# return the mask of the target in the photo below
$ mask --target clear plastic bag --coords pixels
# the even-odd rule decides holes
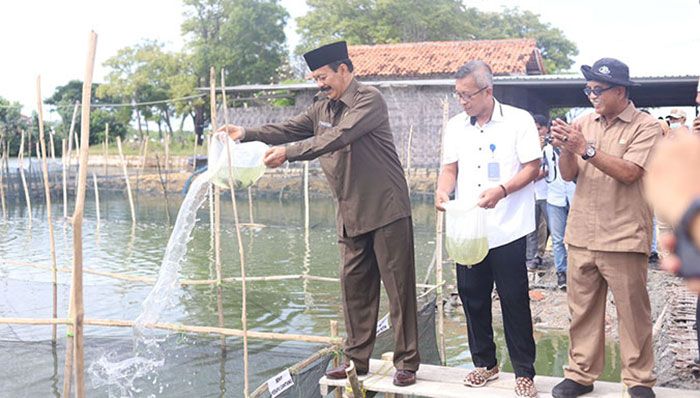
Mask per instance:
[[[254,184],[264,173],[266,168],[263,162],[264,154],[269,147],[265,144],[257,141],[244,143],[238,143],[226,137],[230,151],[233,179],[238,187],[246,188]],[[226,142],[219,139],[216,135],[211,140],[208,153],[208,166],[209,180],[214,184],[225,189],[229,189],[229,173],[228,169],[229,165],[226,148]]]
[[[446,212],[446,237],[445,244],[447,252],[451,258],[455,260],[458,264],[470,266],[480,263],[488,254],[489,248],[486,227],[486,210],[478,206],[474,203],[466,203],[462,201],[450,201],[444,205]]]

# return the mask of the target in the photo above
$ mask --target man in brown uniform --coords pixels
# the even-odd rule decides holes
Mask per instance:
[[[656,383],[653,371],[652,332],[649,296],[646,288],[648,259],[652,234],[652,210],[644,198],[642,178],[652,147],[661,134],[658,123],[653,117],[636,109],[628,97],[629,87],[637,84],[629,80],[629,67],[616,59],[605,58],[581,69],[587,81],[584,91],[596,112],[585,116],[569,125],[559,119],[554,122],[552,130],[555,145],[561,148],[560,167],[562,177],[569,181],[576,180],[577,186],[568,220],[565,241],[569,245],[568,301],[571,316],[569,361],[564,380],[552,390],[554,398],[575,397],[591,391],[604,366],[605,310],[608,287],[612,290],[618,315],[622,369],[622,379],[631,397],[655,397],[652,386]]]
[[[278,167],[286,161],[319,159],[337,203],[337,229],[339,246],[343,261],[341,284],[347,338],[344,349],[346,357],[354,361],[358,374],[366,374],[376,335],[380,292],[380,278],[384,283],[390,303],[390,315],[395,339],[394,362],[396,369],[394,384],[402,386],[415,383],[415,373],[419,366],[413,234],[408,190],[390,129],[387,106],[380,92],[375,88],[361,84],[354,79],[352,62],[348,58],[346,42],[336,42],[306,53],[304,57],[321,91],[306,111],[284,122],[249,128],[229,125],[221,128],[232,138],[247,141],[260,141],[274,145],[296,142],[289,145],[269,149],[264,160],[267,167]],[[330,378],[345,378],[346,364],[325,373]]]

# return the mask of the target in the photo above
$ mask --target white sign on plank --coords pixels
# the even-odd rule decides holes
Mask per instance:
[[[379,335],[385,331],[389,329],[390,329],[389,314],[386,314],[377,324],[376,336],[377,335]]]
[[[267,381],[269,391],[272,397],[275,398],[288,389],[294,385],[291,375],[288,369],[285,370]]]

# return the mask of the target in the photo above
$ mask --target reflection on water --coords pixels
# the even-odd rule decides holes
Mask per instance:
[[[304,274],[337,278],[340,261],[335,236],[335,211],[331,200],[323,199],[312,200],[309,213],[310,227],[305,233],[303,203],[299,201],[256,200],[252,203],[255,220],[266,228],[244,230],[243,239],[248,276],[291,275]],[[138,224],[132,232],[128,201],[120,194],[101,192],[101,228],[97,240],[95,206],[91,195],[87,198],[83,230],[84,267],[92,270],[156,277],[173,226],[167,224],[164,199],[138,195],[136,204]],[[338,320],[343,331],[339,288],[338,283],[296,280],[248,282],[248,329],[286,333],[329,335],[329,320]],[[49,270],[0,265],[0,316],[45,318],[51,315],[51,276]],[[8,202],[8,220],[0,223],[0,258],[44,264],[50,264],[45,208],[36,202],[30,229],[27,210],[20,199]],[[85,275],[85,312],[87,318],[135,319],[151,286],[94,275]],[[162,313],[159,320],[192,325],[217,325],[216,287],[212,285],[195,285],[177,289],[176,304]],[[197,214],[199,220],[194,228],[181,269],[181,279],[215,279],[208,206],[206,202]],[[429,203],[414,203],[417,280],[424,280],[434,249],[434,210]],[[539,374],[561,375],[566,360],[568,339],[561,333],[537,333],[537,370]],[[464,315],[459,308],[446,318],[447,361],[450,366],[470,366]],[[222,264],[224,277],[239,276],[240,270],[231,206],[222,205]],[[223,285],[225,327],[241,328],[241,290],[238,282]],[[1,325],[0,340],[33,341],[50,339],[51,327],[7,326]],[[72,254],[70,225],[57,216],[55,221],[57,262],[59,267],[70,267]],[[250,385],[255,387],[284,367],[296,362],[277,353],[275,366],[260,370],[253,366]],[[129,338],[129,329],[86,327],[86,340],[113,337]],[[616,346],[609,346],[603,379],[619,379],[619,363]],[[59,276],[59,313],[67,311],[70,275],[62,272]],[[39,384],[32,378],[19,376],[18,383],[35,386],[38,395],[53,395],[50,378]],[[495,330],[500,359],[506,369],[510,369],[502,331]],[[33,365],[49,371],[56,365],[50,354]],[[240,391],[241,376],[240,372],[226,383],[228,391]],[[60,198],[55,199],[53,213],[62,215]],[[169,198],[172,214],[177,212],[180,202]],[[233,352],[241,342],[236,339],[226,339]],[[444,274],[452,279],[453,271],[447,268]],[[382,311],[388,311],[385,297],[382,301]],[[268,343],[260,343],[255,347],[269,347]],[[184,373],[181,380],[194,376]]]

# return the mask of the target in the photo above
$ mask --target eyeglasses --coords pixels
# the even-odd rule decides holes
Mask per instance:
[[[596,97],[600,96],[604,92],[614,88],[617,86],[611,86],[606,88],[597,87],[591,88],[587,87],[583,88],[583,91],[586,96],[590,96],[591,94],[595,94]]]
[[[453,95],[454,98],[459,100],[460,99],[464,101],[471,101],[474,96],[475,96],[484,90],[489,87],[484,87],[471,94],[464,93],[457,91],[454,92]]]

